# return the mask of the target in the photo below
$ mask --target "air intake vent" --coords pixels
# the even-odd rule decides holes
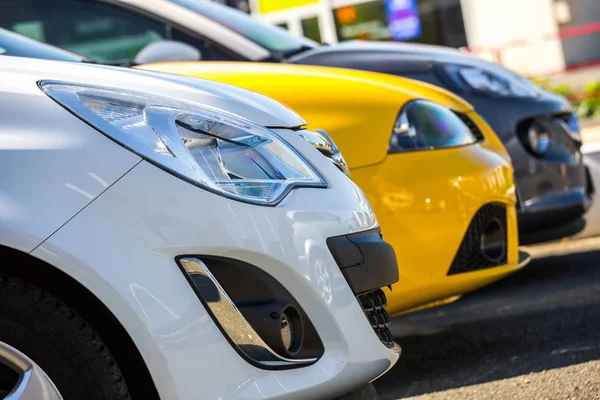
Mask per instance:
[[[390,330],[390,319],[389,315],[385,309],[387,302],[385,294],[381,289],[376,290],[356,296],[371,326],[376,334],[384,345],[389,348],[393,348],[396,345],[393,340],[392,334]]]
[[[503,265],[507,263],[507,219],[506,206],[499,204],[486,204],[476,213],[471,222],[455,257],[448,272],[448,275],[470,272],[487,268]]]

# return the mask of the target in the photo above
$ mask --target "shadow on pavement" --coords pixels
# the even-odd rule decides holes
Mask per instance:
[[[517,274],[468,296],[453,304],[397,317],[394,321],[394,335],[404,350],[401,359],[391,371],[375,382],[379,394],[382,399],[395,399],[488,382],[594,360],[600,359],[600,251],[536,260]]]

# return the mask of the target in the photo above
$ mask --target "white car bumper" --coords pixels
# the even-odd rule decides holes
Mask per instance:
[[[328,248],[326,241],[330,237],[368,230],[378,226],[372,211],[361,191],[322,157],[310,157],[328,181],[328,189],[295,189],[276,207],[253,206],[221,197],[189,184],[146,162],[141,162],[74,217],[32,253],[67,273],[85,286],[106,305],[128,332],[144,359],[162,399],[195,400],[199,398],[214,399],[308,399],[331,398],[359,387],[383,374],[396,362],[399,353],[384,346],[375,334]],[[257,267],[273,277],[286,288],[305,311],[323,342],[324,354],[313,365],[287,370],[265,370],[252,365],[243,359],[226,339],[200,301],[175,260],[181,255],[212,255],[242,261]],[[304,152],[316,151],[294,134],[287,133],[286,139]]]

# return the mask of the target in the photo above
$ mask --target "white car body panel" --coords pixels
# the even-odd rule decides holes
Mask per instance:
[[[233,86],[212,81],[169,74],[116,67],[110,67],[98,65],[87,65],[82,68],[82,64],[30,59],[23,63],[23,58],[2,56],[0,67],[0,73],[6,74],[6,80],[19,74],[25,79],[26,75],[34,85],[38,80],[55,80],[95,86],[107,86],[132,91],[142,91],[147,94],[185,101],[194,102],[246,118],[257,124],[270,127],[297,127],[307,124],[300,116],[285,106],[257,93]]]
[[[238,113],[265,125],[279,123],[292,127],[303,120],[287,108],[257,94],[211,82],[155,78],[162,75],[84,65],[5,58],[0,66],[0,80],[14,82],[11,91],[0,89],[4,110],[11,97],[23,92],[31,95],[36,117],[14,131],[29,133],[28,142],[49,131],[50,136],[43,153],[23,150],[24,145],[6,149],[7,135],[28,114],[26,106],[12,108],[12,124],[0,130],[0,169],[11,170],[16,163],[37,167],[17,172],[22,183],[0,177],[6,204],[20,203],[25,215],[37,212],[39,226],[26,219],[12,222],[12,213],[0,215],[0,245],[30,250],[46,219],[51,219],[58,230],[30,253],[74,278],[105,304],[130,335],[146,363],[162,400],[233,399],[330,399],[363,385],[387,371],[398,360],[398,353],[385,347],[374,333],[327,246],[326,238],[376,228],[377,221],[362,191],[307,142],[289,129],[275,131],[295,148],[326,178],[328,188],[295,188],[275,207],[249,205],[214,194],[184,181],[135,156],[60,107],[35,85],[39,79],[58,80],[133,90],[182,99]],[[222,335],[174,260],[179,255],[208,255],[238,259],[259,267],[280,282],[302,306],[320,335],[326,353],[313,365],[291,370],[272,371],[260,369],[243,360]],[[89,192],[97,179],[88,177],[91,170],[107,182],[106,188],[100,184],[91,199],[72,189],[62,196],[64,182],[73,182]],[[81,151],[81,155],[66,157],[62,148],[55,149],[50,145],[65,142],[69,152]]]
[[[104,137],[54,102],[48,102],[48,98],[40,89],[34,80],[6,71],[0,66],[0,79],[3,83],[0,98],[2,106],[2,131],[0,135],[0,193],[0,243],[25,252],[30,252],[73,216],[141,160],[139,157]]]

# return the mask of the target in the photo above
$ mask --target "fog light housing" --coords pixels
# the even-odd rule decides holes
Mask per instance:
[[[177,257],[178,263],[192,287],[214,321],[241,356],[257,367],[267,369],[278,369],[295,368],[309,365],[317,361],[324,351],[322,344],[314,327],[300,306],[282,286],[270,276],[252,266],[239,262],[231,264],[229,259],[205,259],[208,263],[213,265],[217,273],[213,274],[206,263],[199,258],[191,256]],[[228,279],[219,280],[218,273],[223,273]],[[274,298],[269,295],[268,290],[273,290]],[[265,281],[259,280],[261,274]],[[243,271],[251,273],[245,275]],[[258,288],[260,293],[254,291]]]
[[[491,262],[496,263],[500,261],[505,257],[506,253],[505,233],[501,222],[497,219],[491,219],[485,226],[481,235],[480,244],[481,242],[481,250],[486,259]]]
[[[281,318],[280,324],[281,328],[281,334],[284,347],[289,351],[292,348],[295,337],[294,327],[293,323],[289,319],[285,313]]]
[[[302,321],[297,311],[292,307],[287,307],[281,316],[280,322],[281,332],[281,338],[283,346],[289,356],[296,355],[300,348],[302,343]]]

